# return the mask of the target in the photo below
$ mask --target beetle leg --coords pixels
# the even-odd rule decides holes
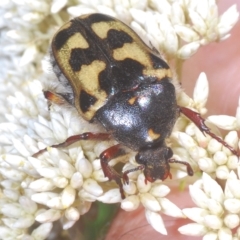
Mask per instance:
[[[72,136],[66,139],[65,142],[59,144],[53,145],[50,147],[56,148],[60,148],[67,147],[72,144],[78,141],[83,140],[106,140],[110,138],[110,134],[104,133],[96,133],[86,132],[86,133],[75,135]],[[47,148],[45,148],[32,155],[32,157],[36,157],[45,152],[46,150],[47,152]]]
[[[118,184],[120,191],[122,199],[126,198],[125,197],[123,189],[123,185],[122,183],[120,174],[119,174],[108,164],[110,160],[111,160],[122,155],[126,154],[126,153],[123,147],[119,144],[117,144],[107,149],[100,154],[100,156],[101,166],[104,173],[104,176],[109,178],[109,180],[113,180]]]
[[[224,146],[228,148],[232,153],[238,157],[239,157],[239,155],[237,151],[232,147],[229,145],[219,137],[217,136],[213,133],[210,130],[205,124],[205,119],[201,117],[202,116],[198,113],[187,108],[179,106],[180,112],[184,114],[187,117],[199,128],[201,132],[206,133],[219,142]]]
[[[187,172],[189,176],[193,176],[194,173],[192,168],[190,164],[188,162],[176,160],[174,159],[168,159],[167,161],[170,163],[177,163],[185,165],[187,168]]]
[[[123,180],[124,184],[129,184],[129,179],[127,175],[128,173],[140,170],[142,170],[146,167],[144,165],[140,165],[135,168],[127,170],[123,173]]]

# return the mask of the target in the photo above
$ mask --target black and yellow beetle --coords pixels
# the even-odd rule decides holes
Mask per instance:
[[[173,153],[171,149],[165,145],[165,140],[170,134],[177,118],[181,112],[194,122],[202,131],[212,136],[237,155],[236,151],[230,146],[211,132],[199,114],[189,109],[177,105],[175,89],[173,84],[171,71],[168,65],[155,50],[148,47],[131,28],[115,18],[102,14],[97,13],[77,17],[68,22],[59,29],[53,38],[50,52],[52,65],[59,82],[58,90],[50,90],[44,91],[45,97],[53,103],[60,104],[67,102],[74,107],[83,118],[90,122],[98,122],[106,129],[107,133],[85,133],[69,137],[65,142],[52,147],[64,147],[80,140],[104,140],[113,138],[120,143],[111,147],[100,154],[101,165],[105,176],[111,180],[115,180],[119,186],[122,198],[125,198],[121,177],[125,183],[129,183],[127,173],[138,170],[143,170],[146,180],[152,182],[158,179],[164,180],[169,176],[171,177],[169,163],[180,163],[186,165],[188,174],[193,176],[193,171],[189,163],[172,159]],[[133,169],[124,172],[122,176],[117,173],[108,163],[113,158],[126,154],[125,146],[138,152],[135,158],[140,165]],[[37,156],[47,149],[43,149],[32,156]]]

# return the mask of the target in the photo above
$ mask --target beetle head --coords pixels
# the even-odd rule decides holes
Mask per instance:
[[[164,180],[165,179],[169,176],[171,179],[170,166],[168,160],[169,159],[173,156],[173,154],[172,150],[164,145],[165,146],[158,147],[153,149],[153,148],[146,149],[142,150],[139,151],[135,158],[138,163],[144,165],[145,167],[144,169],[145,181],[153,182],[158,179]]]

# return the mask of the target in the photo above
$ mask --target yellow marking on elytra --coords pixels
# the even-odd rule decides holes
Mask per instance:
[[[64,45],[68,45],[69,49],[79,48],[84,49],[89,48],[89,45],[85,38],[84,38],[80,32],[77,32],[71,36],[66,42]]]
[[[135,96],[131,98],[128,100],[128,103],[131,105],[133,105],[137,99],[137,97]]]
[[[103,61],[95,60],[90,64],[88,65],[82,65],[81,70],[77,72],[75,72],[77,76],[78,80],[78,84],[80,87],[78,93],[77,91],[77,96],[75,99],[75,105],[78,111],[81,112],[81,110],[79,104],[80,89],[84,89],[87,93],[93,96],[97,99],[97,102],[92,105],[87,112],[83,113],[82,113],[87,120],[91,120],[95,113],[99,108],[103,106],[106,100],[107,96],[106,92],[101,89],[99,85],[99,74],[105,69],[106,65]]]
[[[113,58],[118,61],[121,61],[127,58],[129,58],[141,63],[141,64],[147,68],[152,68],[152,63],[149,56],[149,53],[144,50],[143,49],[137,42],[134,42],[130,43],[125,43],[122,48],[118,48],[113,51]]]
[[[147,142],[151,142],[158,139],[161,135],[162,134],[156,133],[154,132],[153,129],[150,128],[148,131],[148,136],[146,140]]]
[[[160,80],[165,77],[173,78],[172,77],[172,73],[170,69],[163,69],[165,68],[159,69],[155,69],[151,68],[153,69],[149,68],[151,69],[144,69],[143,72],[144,75],[149,76],[157,77]]]
[[[92,29],[96,35],[102,39],[106,38],[107,36],[108,31],[111,29],[112,29],[112,28],[109,22],[99,22],[97,23],[93,23],[91,26]]]
[[[76,73],[83,89],[88,92],[98,93],[100,91],[99,80],[99,74],[105,69],[106,65],[106,63],[102,61],[98,60],[94,60],[91,64],[87,65],[83,65],[81,66],[81,70],[77,72]]]

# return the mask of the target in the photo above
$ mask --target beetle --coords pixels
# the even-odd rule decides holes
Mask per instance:
[[[153,182],[158,179],[163,180],[171,176],[169,163],[180,163],[186,166],[188,175],[193,176],[193,171],[189,163],[172,159],[173,151],[166,144],[165,140],[171,133],[174,125],[181,112],[197,125],[202,132],[208,134],[230,149],[232,153],[238,156],[238,152],[209,130],[200,114],[177,104],[175,87],[172,77],[172,73],[168,65],[157,51],[148,47],[132,29],[119,20],[104,14],[96,13],[77,17],[64,24],[56,33],[51,43],[50,56],[52,67],[58,81],[58,87],[53,87],[44,91],[44,95],[49,101],[59,105],[67,103],[76,108],[80,116],[91,123],[97,122],[106,129],[106,133],[95,133],[89,132],[69,137],[65,142],[51,146],[57,148],[66,147],[79,140],[100,140],[115,139],[119,143],[101,152],[100,157],[101,166],[105,176],[110,180],[115,180],[119,187],[122,199],[124,198],[123,183],[129,183],[128,173],[137,170],[143,170],[145,181]],[[126,154],[126,147],[138,152],[135,157],[138,167],[126,171],[121,175],[109,166],[109,161],[119,156]],[[44,152],[46,148],[34,154],[34,158]]]

